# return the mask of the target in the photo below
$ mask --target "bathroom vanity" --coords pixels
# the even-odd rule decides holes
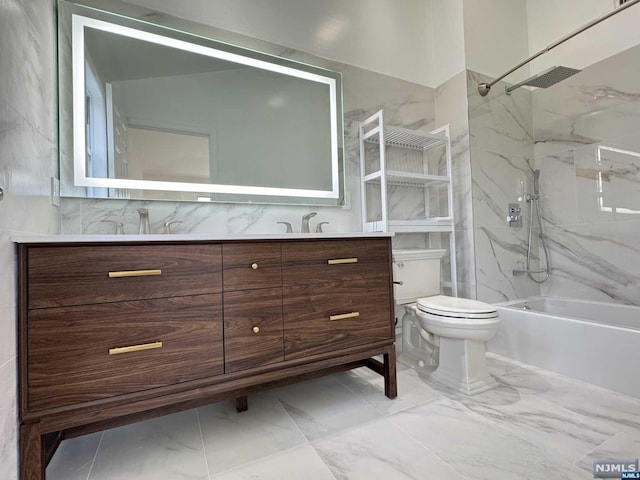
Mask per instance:
[[[18,245],[19,279],[19,396],[21,480],[44,479],[45,466],[61,440],[225,399],[235,399],[238,411],[246,410],[248,393],[364,365],[384,376],[385,396],[396,397],[393,297],[391,269],[391,240],[388,233],[351,235],[291,235],[215,237],[193,235],[137,236],[22,237],[14,239]]]

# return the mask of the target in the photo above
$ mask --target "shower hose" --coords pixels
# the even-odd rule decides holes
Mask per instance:
[[[532,281],[541,284],[545,282],[549,279],[550,270],[549,257],[547,242],[542,230],[542,225],[539,210],[539,202],[538,195],[533,195],[529,200],[529,221],[528,244],[525,270]],[[546,268],[539,270],[530,270],[530,264],[532,248],[533,224],[534,208],[538,224],[539,232],[539,236],[541,240],[545,257],[545,262]],[[542,274],[544,272],[544,278],[540,279],[534,277],[534,275]]]

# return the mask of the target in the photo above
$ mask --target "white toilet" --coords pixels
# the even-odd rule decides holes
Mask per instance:
[[[393,254],[395,293],[396,303],[402,304],[411,315],[403,318],[403,351],[420,357],[418,349],[411,340],[411,328],[417,328],[421,341],[439,349],[438,366],[432,375],[433,379],[468,395],[478,394],[494,387],[498,384],[488,372],[485,355],[485,342],[496,334],[500,321],[496,308],[492,305],[474,300],[440,295],[440,266],[445,250],[397,250]]]

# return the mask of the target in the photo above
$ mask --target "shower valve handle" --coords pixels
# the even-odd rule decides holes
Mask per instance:
[[[521,209],[520,204],[514,203],[510,203],[508,206],[507,224],[511,227],[522,227]]]

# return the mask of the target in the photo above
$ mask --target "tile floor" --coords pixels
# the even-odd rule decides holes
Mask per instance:
[[[47,480],[92,480],[115,479],[157,480],[216,480],[275,479],[279,480],[384,479],[475,479],[508,480],[590,479],[593,458],[637,458],[640,454],[640,400],[489,354],[490,370],[501,384],[494,390],[468,399],[429,382],[427,372],[399,363],[398,377],[399,397],[389,401],[383,394],[382,378],[364,368],[249,396],[249,410],[238,415],[231,400],[63,442],[47,470]]]

